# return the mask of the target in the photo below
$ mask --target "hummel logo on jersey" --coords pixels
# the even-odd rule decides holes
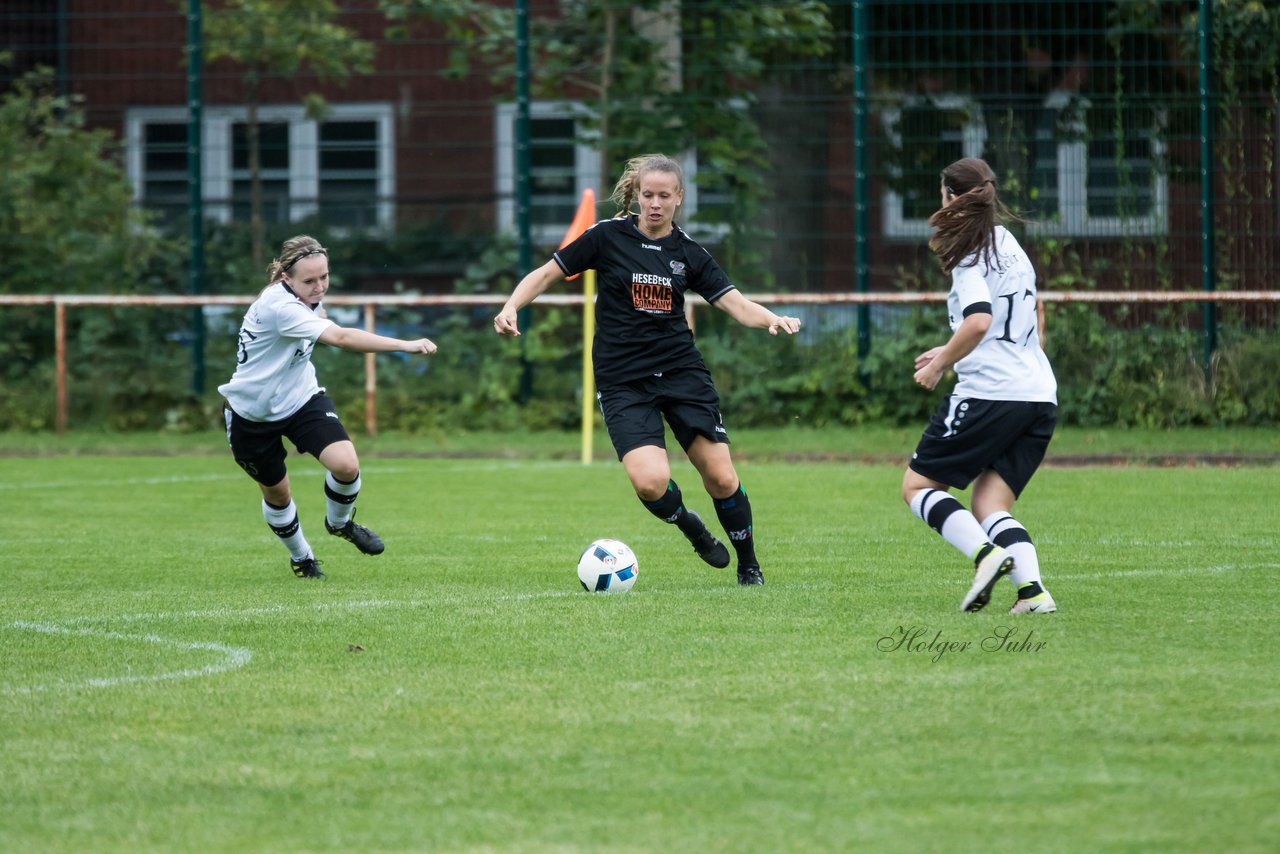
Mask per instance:
[[[642,243],[640,248],[661,251],[662,249],[661,247],[656,245],[650,244]]]
[[[332,411],[328,411],[325,413],[326,417],[338,419],[338,417],[336,413]]]

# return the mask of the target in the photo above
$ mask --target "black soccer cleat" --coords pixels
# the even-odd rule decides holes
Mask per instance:
[[[739,566],[737,574],[739,586],[757,586],[764,585],[765,581],[761,570],[759,566],[754,564]]]
[[[367,528],[354,523],[354,515],[343,525],[335,528],[326,517],[325,522],[325,527],[329,534],[340,537],[354,544],[359,551],[367,555],[377,555],[382,553],[385,547],[383,542],[378,535]]]
[[[726,568],[730,562],[730,555],[728,549],[714,537],[698,515],[692,511],[687,511],[687,515],[691,517],[699,523],[700,530],[692,535],[686,534],[695,551],[704,562],[716,568]]]
[[[326,578],[325,574],[320,568],[320,562],[312,556],[301,560],[290,560],[291,569],[297,578],[306,579],[322,580]]]

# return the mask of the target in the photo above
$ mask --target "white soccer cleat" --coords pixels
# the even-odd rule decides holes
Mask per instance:
[[[961,611],[974,612],[981,610],[989,602],[992,589],[1000,578],[1009,574],[1015,566],[1014,558],[1004,549],[994,545],[990,551],[977,565],[973,583],[961,603]]]
[[[1050,594],[1041,587],[1041,593],[1027,598],[1019,598],[1011,608],[1009,614],[1043,614],[1057,612],[1056,604]]]

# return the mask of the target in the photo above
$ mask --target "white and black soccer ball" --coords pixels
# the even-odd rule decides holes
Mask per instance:
[[[614,539],[600,539],[591,543],[582,554],[577,566],[578,576],[583,588],[589,592],[624,593],[634,586],[639,571],[636,556],[628,546]]]

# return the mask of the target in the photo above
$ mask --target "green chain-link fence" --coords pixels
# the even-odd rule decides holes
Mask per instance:
[[[521,271],[520,223],[527,223],[528,259],[538,265],[559,240],[585,187],[605,198],[626,156],[657,149],[683,157],[690,182],[685,223],[747,292],[939,290],[946,285],[924,247],[941,167],[963,155],[991,161],[1047,290],[1248,290],[1274,288],[1280,232],[1275,194],[1280,12],[1269,2],[1115,2],[686,2],[488,3],[465,0],[210,0],[190,6],[168,0],[12,0],[0,10],[5,108],[0,292],[183,293],[190,290],[191,168],[197,151],[205,240],[201,289],[216,294],[253,292],[279,239],[306,230],[335,249],[334,272],[347,293],[506,291]],[[1050,311],[1054,335],[1067,419],[1113,418],[1125,409],[1122,390],[1108,407],[1071,390],[1099,378],[1071,373],[1079,352],[1140,387],[1146,370],[1178,375],[1179,392],[1139,406],[1149,421],[1170,406],[1170,420],[1273,420],[1275,411],[1243,400],[1224,407],[1221,364],[1274,363],[1275,304],[1206,308],[1133,306]],[[876,306],[809,309],[808,324],[831,338],[822,364],[859,388],[833,418],[915,417],[922,404],[891,375],[904,349],[943,330],[936,310]],[[6,387],[19,390],[46,367],[52,345],[46,317],[7,310]],[[739,363],[779,375],[798,368],[750,337],[725,333],[720,373],[732,398]],[[130,340],[149,340],[146,356],[192,345],[189,323],[175,313],[169,320],[127,321]],[[534,397],[564,393],[555,379],[576,357],[539,361]],[[71,151],[89,131],[100,131],[94,156],[117,164],[121,179],[93,169]],[[117,227],[111,213],[121,191],[154,225]],[[188,11],[201,13],[200,64],[188,63]],[[179,375],[176,389],[145,397],[147,407],[187,407]],[[514,36],[521,13],[529,26],[527,77]],[[455,330],[459,342],[489,333],[476,316]],[[105,417],[127,403],[98,401],[84,415]],[[202,102],[198,124],[188,108],[196,72]],[[226,373],[210,341],[210,386]],[[401,312],[397,324],[432,326],[437,321]],[[51,69],[43,84],[20,82],[39,65]],[[810,377],[816,395],[843,384]],[[714,322],[705,330],[711,350],[721,350]],[[528,89],[527,123],[516,93]],[[193,409],[211,410],[207,392]]]

